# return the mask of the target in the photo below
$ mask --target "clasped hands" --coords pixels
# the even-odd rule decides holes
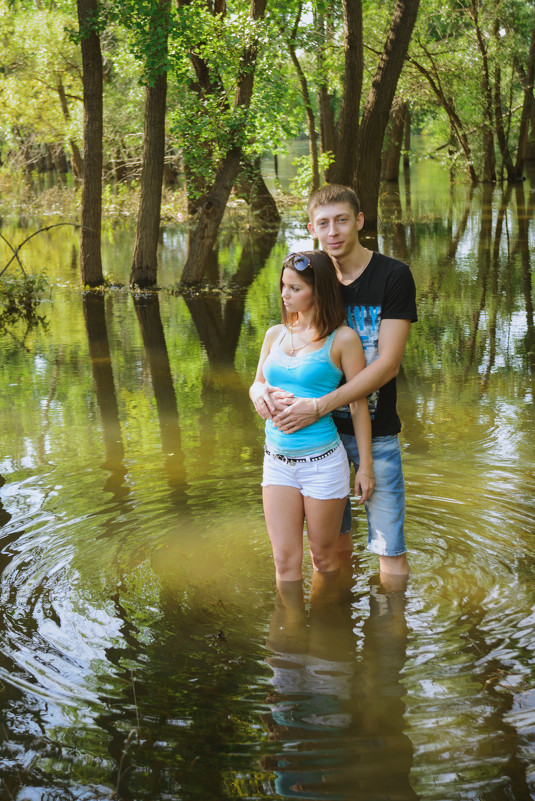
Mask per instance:
[[[309,398],[297,398],[291,393],[278,387],[274,387],[264,382],[258,381],[251,386],[250,396],[257,412],[262,419],[271,419],[275,427],[286,433],[292,433],[316,421],[317,417],[313,400]]]
[[[312,399],[304,398],[297,398],[291,393],[280,388],[271,386],[265,382],[257,381],[250,387],[250,396],[257,412],[262,419],[270,419],[277,428],[286,433],[292,433],[316,421],[317,417],[315,406]],[[374,476],[364,472],[359,468],[355,475],[355,494],[359,499],[358,504],[360,505],[370,498],[375,488]]]

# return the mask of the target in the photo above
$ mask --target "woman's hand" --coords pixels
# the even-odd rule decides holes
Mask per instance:
[[[277,387],[273,387],[266,382],[261,381],[257,381],[250,387],[249,394],[257,412],[262,419],[270,419],[278,412],[282,409],[286,408],[286,404],[293,395]]]
[[[370,498],[375,488],[375,480],[373,475],[373,471],[369,469],[364,473],[359,466],[359,468],[356,473],[355,480],[355,496],[361,496],[357,504],[361,505]]]

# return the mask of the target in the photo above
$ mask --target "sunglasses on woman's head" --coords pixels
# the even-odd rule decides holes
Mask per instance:
[[[307,267],[311,266],[310,259],[306,256],[301,254],[291,253],[285,258],[284,263],[285,263],[291,259],[292,261],[292,267],[298,271],[304,271]]]

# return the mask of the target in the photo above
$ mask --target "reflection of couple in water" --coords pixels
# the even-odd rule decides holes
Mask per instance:
[[[314,571],[307,614],[302,582],[278,582],[275,607],[271,620],[267,645],[272,654],[266,660],[273,672],[268,700],[270,712],[261,716],[269,734],[261,766],[273,776],[272,795],[288,798],[319,799],[417,801],[409,780],[412,757],[412,743],[403,732],[404,690],[400,682],[400,673],[404,665],[406,648],[405,599],[403,591],[386,592],[377,579],[371,579],[370,614],[361,627],[352,616],[351,561],[345,559],[337,576],[326,576]],[[356,649],[357,636],[361,643]]]
[[[404,588],[409,571],[403,530],[405,503],[399,439],[400,422],[396,409],[396,380],[412,320],[417,320],[414,283],[408,265],[365,248],[358,240],[364,221],[356,194],[346,187],[331,185],[318,190],[309,200],[309,231],[318,238],[323,250],[292,253],[284,261],[280,278],[282,323],[267,330],[250,395],[257,412],[266,422],[262,487],[265,518],[274,556],[278,593],[269,646],[277,652],[271,661],[276,692],[284,696],[293,695],[292,687],[300,689],[295,705],[285,700],[273,706],[271,731],[280,732],[298,727],[307,743],[313,735],[304,732],[320,732],[322,746],[308,764],[318,769],[317,780],[307,776],[308,798],[327,796],[320,786],[327,773],[332,777],[331,743],[356,720],[354,714],[344,709],[354,695],[350,639],[344,632],[345,620],[351,633],[351,607],[343,608],[336,597],[351,554],[350,462],[355,468],[355,494],[365,506],[368,522],[368,549],[379,556],[381,584],[372,593],[372,614],[378,598],[389,610],[387,619],[401,625],[391,605],[404,605],[400,589]],[[304,521],[314,570],[308,627],[305,622],[302,594]],[[277,772],[280,795],[301,795],[297,778],[284,786],[282,776],[291,777],[292,752],[287,753],[289,767]],[[376,752],[358,748],[359,759],[366,763]],[[368,705],[358,713],[359,725],[371,713]],[[302,751],[298,751],[299,777],[305,769]],[[366,659],[358,681],[366,681]],[[378,798],[353,792],[351,798]],[[292,647],[281,647],[286,638]]]

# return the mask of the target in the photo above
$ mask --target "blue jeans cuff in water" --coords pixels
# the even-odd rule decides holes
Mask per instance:
[[[377,437],[372,440],[372,451],[375,480],[375,489],[370,499],[364,503],[368,521],[368,550],[383,556],[398,556],[406,552],[404,533],[405,496],[399,439],[397,435]],[[359,457],[355,437],[347,434],[340,434],[341,438],[351,463],[358,469]],[[351,506],[348,498],[342,523],[341,533],[346,533],[352,530]]]

